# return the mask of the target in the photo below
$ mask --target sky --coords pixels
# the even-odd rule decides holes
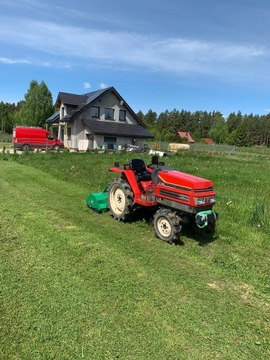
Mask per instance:
[[[270,113],[270,4],[269,0],[133,0],[0,0],[0,101],[15,103],[24,99],[32,80],[44,81],[51,92],[55,103],[59,91],[81,94],[112,86],[116,89],[134,111],[146,113],[150,109],[158,114],[166,110],[209,111],[220,111],[226,118],[230,113],[240,111],[244,114],[264,115]]]

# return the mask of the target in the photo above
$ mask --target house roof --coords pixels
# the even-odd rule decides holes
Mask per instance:
[[[153,138],[154,136],[145,128],[140,125],[129,124],[117,122],[109,121],[103,121],[87,119],[83,121],[84,125],[93,133],[99,135],[99,134],[113,136],[133,137],[140,138]]]
[[[58,107],[60,106],[61,102],[66,105],[68,105],[76,107],[86,102],[87,98],[87,96],[85,95],[81,95],[73,94],[69,93],[59,92],[55,105]]]
[[[53,122],[58,121],[60,116],[60,112],[58,111],[56,112],[50,117],[45,121],[47,122]]]
[[[125,106],[133,116],[136,119],[137,123],[145,127],[145,126],[141,120],[132,109],[124,100],[116,90],[114,87],[109,87],[107,88],[80,95],[69,93],[59,92],[55,105],[56,107],[60,107],[61,103],[74,108],[68,115],[61,119],[61,122],[68,122],[72,120],[76,116],[83,112],[92,105],[93,102],[99,100],[104,95],[109,92],[113,92],[117,98],[125,104]],[[52,122],[49,117],[45,122]]]
[[[190,143],[195,143],[195,142],[190,133],[188,132],[183,132],[179,131],[177,132],[180,137],[183,138],[187,138]]]

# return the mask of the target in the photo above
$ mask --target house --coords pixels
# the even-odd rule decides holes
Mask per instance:
[[[103,89],[80,95],[62,92],[59,92],[55,105],[58,111],[45,121],[51,128],[54,135],[61,139],[66,147],[81,150],[107,148],[111,149],[120,148],[126,144],[130,144],[139,146],[143,146],[144,140],[153,138],[153,136],[146,128],[142,121],[120,95],[114,87]]]
[[[178,131],[177,133],[181,138],[185,138],[187,139],[189,143],[195,143],[195,142],[190,133],[188,132],[184,132]]]

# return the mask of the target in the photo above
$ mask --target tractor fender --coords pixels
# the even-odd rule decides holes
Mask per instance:
[[[134,171],[129,169],[122,169],[117,167],[113,167],[108,170],[111,172],[115,172],[121,174],[124,179],[128,182],[134,195],[135,202],[138,197],[140,197],[141,192],[135,175]]]

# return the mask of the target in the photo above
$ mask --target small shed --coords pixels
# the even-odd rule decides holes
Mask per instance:
[[[203,138],[202,140],[207,144],[215,144],[214,140],[211,138]]]

